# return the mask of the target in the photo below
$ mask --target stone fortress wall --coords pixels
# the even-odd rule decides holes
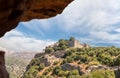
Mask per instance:
[[[69,47],[74,48],[87,48],[91,47],[87,44],[82,44],[77,40],[75,39],[69,42]]]

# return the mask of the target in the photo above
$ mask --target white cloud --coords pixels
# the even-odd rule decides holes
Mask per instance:
[[[8,49],[9,50],[19,51],[17,52],[22,51],[38,51],[36,52],[40,51],[39,52],[43,50],[45,47],[46,46],[54,43],[54,41],[40,40],[33,38],[31,38],[24,36],[25,35],[20,32],[16,30],[12,30],[14,31],[11,31],[7,33],[6,34],[3,38],[0,39],[0,46],[1,46]]]
[[[58,35],[62,36],[60,35],[66,36],[71,35],[76,36],[77,34],[77,39],[79,39],[83,42],[91,43],[91,45],[95,45],[98,43],[110,43],[115,45],[120,46],[119,44],[120,40],[119,41],[120,35],[120,0],[75,0],[64,10],[62,14],[57,16],[53,18],[48,19],[40,20],[38,22],[35,20],[28,23],[23,23],[27,29],[33,31],[31,32],[36,32],[37,35],[38,33],[40,37],[48,38],[45,36],[53,35],[52,36],[52,37],[56,37],[55,34],[62,33]],[[22,34],[17,32],[17,37],[15,36],[16,39],[20,41],[21,42],[16,42],[18,41],[14,40],[14,37],[9,37],[6,39],[5,37],[3,40],[10,38],[8,39],[15,42],[13,43],[15,44],[17,44],[12,46],[16,47],[19,43],[20,48],[24,47],[24,49],[35,49],[31,47],[30,47],[31,45],[36,47],[42,45],[42,44],[44,45],[46,41],[42,40],[38,40],[34,38],[29,38],[25,37],[22,33],[23,36],[20,35]],[[28,45],[26,48],[23,44],[25,43],[26,44]],[[3,44],[7,44],[13,44],[10,42],[6,43]],[[39,45],[35,45],[38,43],[39,43]],[[24,43],[22,44],[20,44],[20,43]],[[39,49],[39,48],[40,47],[36,48]],[[47,31],[52,31],[50,32]],[[2,42],[1,39],[0,41]],[[16,32],[15,30],[14,32]],[[47,35],[45,34],[47,33]],[[18,35],[19,33],[19,37]],[[81,36],[82,34],[82,38]],[[4,42],[6,41],[2,41]],[[32,42],[30,42],[31,40]],[[50,42],[52,42],[51,40]],[[33,44],[31,43],[33,42]],[[9,47],[11,47],[10,45]]]
[[[39,23],[42,25],[38,26],[41,27],[47,31],[45,32],[49,31],[50,27],[54,28],[53,27],[54,23],[55,23],[59,24],[54,26],[56,26],[66,34],[66,32],[72,34],[70,33],[74,33],[80,36],[81,35],[85,35],[82,40],[85,39],[87,43],[87,39],[89,38],[89,41],[94,41],[98,40],[100,41],[98,42],[103,42],[108,43],[105,41],[110,41],[114,43],[114,42],[118,41],[120,37],[120,33],[118,28],[120,28],[119,24],[120,22],[120,0],[75,0],[67,7],[66,8],[61,15],[58,16],[50,19],[41,21],[40,19]],[[41,29],[37,27],[36,28],[35,30],[38,31]],[[118,33],[116,34],[111,32],[115,31]],[[87,33],[87,37],[86,35]],[[43,33],[44,35],[44,32]],[[97,43],[98,41],[96,42]]]
[[[20,32],[16,30],[13,30],[5,34],[5,36],[22,36],[24,35]]]
[[[100,40],[98,39],[100,39],[104,41],[112,41],[119,40],[120,36],[119,34],[114,34],[116,35],[112,34],[111,34],[107,32],[91,32],[90,34],[91,38],[96,39]]]
[[[120,33],[118,28],[120,28],[120,26],[118,25],[120,22],[120,0],[75,0],[74,2],[69,5],[69,7],[67,7],[64,11],[62,15],[62,20],[64,20],[65,27],[63,28],[65,31],[72,32],[76,32],[80,34],[89,34],[82,39],[85,39],[85,37],[87,41],[88,37],[90,39],[93,41],[99,40],[100,43],[101,41],[105,43],[108,43],[105,41],[110,41],[114,43],[114,42],[118,41],[120,37]],[[119,33],[115,34],[117,33],[112,33],[112,31],[116,31]],[[97,43],[96,41],[95,43]],[[116,44],[117,46],[117,43]]]
[[[63,13],[63,18],[67,28],[71,29],[76,26],[78,27],[82,27],[83,23],[83,22],[80,21],[85,21],[86,25],[83,26],[89,26],[87,27],[94,28],[95,26],[95,30],[97,28],[102,28],[107,27],[118,22],[119,22],[120,18],[120,6],[119,8],[120,4],[120,0],[113,0],[115,1],[111,0],[76,0],[72,3],[70,4],[72,5],[68,5],[70,6],[66,8]]]
[[[120,33],[120,28],[116,29],[115,30],[115,31]]]

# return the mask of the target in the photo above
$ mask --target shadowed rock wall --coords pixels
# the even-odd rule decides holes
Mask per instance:
[[[115,73],[115,78],[120,78],[120,66],[118,69],[114,71]]]
[[[9,78],[9,75],[6,69],[5,64],[5,59],[4,58],[5,52],[1,51],[0,52],[0,78]]]

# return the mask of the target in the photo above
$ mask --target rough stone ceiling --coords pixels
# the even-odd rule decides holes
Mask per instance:
[[[48,18],[55,16],[58,14],[62,13],[63,9],[71,2],[74,0],[11,0],[8,2],[7,2],[8,0],[0,0],[0,37],[4,35],[7,31],[9,31],[17,26],[17,24],[21,21],[28,21],[35,18],[39,19]]]

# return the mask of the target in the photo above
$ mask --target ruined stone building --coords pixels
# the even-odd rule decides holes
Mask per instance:
[[[81,44],[78,40],[74,39],[72,40],[68,40],[68,47],[73,48],[89,48],[90,46],[91,45],[85,44]],[[59,42],[57,42],[53,44],[48,46],[48,47],[52,47],[51,48],[59,46]]]
[[[91,47],[87,44],[79,44],[81,43],[77,40],[75,39],[71,41],[69,41],[69,47],[74,48],[88,48]]]

